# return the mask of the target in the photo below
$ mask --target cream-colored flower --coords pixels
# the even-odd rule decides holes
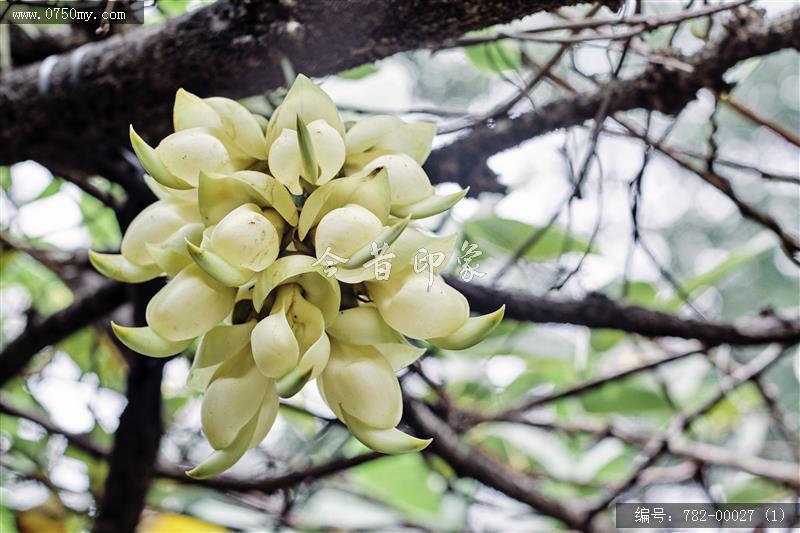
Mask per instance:
[[[224,286],[207,274],[198,265],[189,265],[174,278],[151,299],[146,310],[147,324],[160,336],[171,341],[178,341],[195,338],[205,333],[227,316],[232,310],[236,293],[235,289]]]
[[[110,278],[129,283],[141,282],[154,278],[163,272],[172,273],[168,265],[161,264],[165,259],[157,254],[164,247],[169,248],[176,235],[183,239],[199,240],[200,218],[195,205],[188,202],[171,200],[159,200],[146,208],[136,216],[129,226],[122,240],[120,254],[106,254],[90,251],[89,258],[97,270]]]
[[[125,282],[141,282],[165,274],[170,280],[147,304],[145,327],[112,326],[115,334],[128,348],[155,358],[183,353],[200,337],[188,378],[188,386],[204,393],[201,416],[203,430],[214,452],[187,475],[201,479],[224,472],[264,438],[276,418],[280,397],[291,397],[314,378],[325,402],[361,443],[384,454],[421,451],[431,440],[418,439],[397,430],[404,405],[396,372],[420,358],[432,346],[449,350],[465,349],[484,339],[502,319],[504,307],[487,315],[471,317],[467,299],[442,278],[454,251],[456,235],[439,236],[416,226],[413,221],[449,210],[467,191],[437,196],[422,166],[430,151],[435,128],[432,124],[411,124],[390,116],[368,117],[346,130],[334,103],[320,88],[301,74],[269,120],[254,115],[237,102],[223,98],[201,98],[180,89],[173,110],[174,132],[152,148],[130,128],[132,145],[146,172],[145,181],[159,200],[136,216],[124,235],[119,255],[90,252],[91,263],[104,275]],[[392,265],[378,271],[378,256]],[[341,258],[332,269],[327,259]]]
[[[367,173],[376,169],[385,168],[387,172],[391,194],[391,214],[398,217],[409,217],[413,219],[425,218],[447,211],[467,194],[469,188],[445,195],[436,195],[428,177],[422,168],[413,158],[405,153],[378,156],[363,168],[362,173]]]
[[[306,127],[308,138],[304,138],[294,129],[284,129],[270,147],[269,158],[269,167],[274,176],[294,194],[299,196],[303,191],[300,180],[301,176],[310,185],[321,185],[330,181],[341,169],[345,159],[345,149],[344,142],[338,131],[323,120],[317,120],[305,126],[300,123],[299,128]],[[301,142],[307,142],[306,146],[301,146]]]
[[[321,311],[303,296],[302,287],[298,284],[291,283],[280,286],[276,292],[276,298],[269,315],[260,321],[253,330],[251,336],[251,343],[256,365],[263,375],[278,380],[278,391],[281,396],[288,397],[294,395],[308,381],[315,378],[322,372],[329,358],[330,346],[328,337],[325,331],[325,322]]]
[[[421,166],[430,154],[433,139],[436,133],[436,126],[431,123],[407,123],[398,117],[387,115],[377,115],[362,119],[356,123],[347,131],[346,138],[347,158],[346,171],[358,171],[377,157],[387,154],[405,153]]]
[[[374,347],[359,345],[348,345],[332,339],[330,360],[317,381],[322,397],[337,417],[345,423],[354,435],[366,445],[377,451],[385,453],[401,453],[419,451],[432,441],[414,438],[396,429],[402,415],[402,396],[398,380],[389,362]]]

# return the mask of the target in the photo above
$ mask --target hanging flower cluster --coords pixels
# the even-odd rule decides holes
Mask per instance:
[[[439,275],[454,248],[456,235],[438,236],[415,226],[413,221],[449,210],[467,191],[438,196],[421,166],[429,154],[436,127],[427,123],[407,123],[393,116],[374,116],[346,126],[331,99],[309,79],[300,75],[268,121],[226,98],[200,98],[180,89],[175,97],[174,132],[153,149],[131,129],[132,147],[147,173],[145,179],[159,199],[135,217],[123,237],[120,254],[89,253],[93,265],[102,275],[131,284],[166,275],[170,281],[148,302],[145,327],[112,326],[120,341],[141,354],[161,358],[182,352],[201,336],[188,379],[189,386],[205,392],[202,407],[202,429],[215,452],[188,474],[199,479],[215,475],[232,466],[245,452],[262,441],[276,418],[280,398],[289,398],[314,379],[326,404],[363,444],[382,453],[421,451],[430,441],[409,436],[396,428],[402,413],[401,391],[395,372],[415,361],[426,349],[410,342],[409,338],[447,349],[464,349],[479,342],[501,321],[504,309],[471,319],[468,301]]]

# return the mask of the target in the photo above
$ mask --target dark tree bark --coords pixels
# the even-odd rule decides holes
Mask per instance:
[[[1,75],[0,83],[0,165],[33,158],[47,166],[54,163],[93,172],[102,158],[117,154],[127,143],[127,126],[132,123],[151,142],[169,131],[173,95],[181,86],[202,96],[217,95],[242,97],[276,88],[284,83],[280,62],[288,57],[296,71],[315,76],[326,75],[410,49],[432,47],[446,39],[457,37],[468,31],[511,20],[535,12],[584,2],[580,0],[457,1],[453,0],[396,2],[388,0],[317,1],[313,2],[221,0],[206,8],[172,20],[159,27],[147,27],[79,48],[72,52]],[[601,0],[617,6],[619,0]]]
[[[135,531],[155,469],[158,450],[163,430],[161,407],[161,383],[163,367],[168,359],[146,357],[136,353],[117,343],[129,364],[126,397],[128,402],[121,416],[108,462],[109,472],[105,482],[103,495],[98,503],[98,511],[93,527],[94,533],[126,533]],[[162,280],[155,280],[129,289],[129,295],[134,303],[134,322],[138,325],[145,325],[145,310],[148,301],[163,284]]]

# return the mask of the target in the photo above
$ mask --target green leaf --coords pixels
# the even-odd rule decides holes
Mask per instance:
[[[118,247],[121,241],[121,232],[113,210],[107,207],[99,200],[87,194],[82,194],[79,206],[87,229],[92,239],[92,248],[99,249],[113,249]]]
[[[707,17],[701,18],[694,19],[690,21],[690,30],[692,35],[697,38],[705,41],[708,37],[709,28],[710,24],[710,19]]]
[[[0,166],[0,188],[6,191],[10,189],[12,182],[10,168],[7,166]]]
[[[518,45],[512,41],[504,40],[499,40],[493,42],[468,46],[464,47],[464,51],[466,56],[473,65],[480,70],[490,72],[501,72],[509,70],[515,70],[521,67],[521,54]],[[490,32],[486,30],[469,33],[466,37],[482,37],[491,36]]]
[[[625,339],[627,334],[622,331],[610,329],[592,329],[590,335],[590,345],[593,350],[598,353],[607,351],[615,347]]]
[[[667,411],[671,408],[668,402],[661,393],[636,379],[628,379],[626,380],[609,382],[598,389],[592,390],[580,396],[581,405],[588,412],[598,414],[633,414],[657,411]]]
[[[789,494],[789,490],[786,488],[762,478],[752,478],[728,492],[726,499],[727,503],[750,503],[773,502],[780,501]]]
[[[730,253],[727,258],[715,267],[705,272],[682,281],[679,284],[685,292],[690,295],[700,289],[718,284],[731,273],[755,260],[773,249],[775,245],[773,241],[757,236],[743,247]],[[660,309],[674,312],[681,308],[684,300],[680,295],[676,295],[670,299],[658,305]]]
[[[27,203],[32,203],[46,198],[55,194],[60,191],[63,181],[57,178],[51,181],[38,195]]]
[[[515,254],[534,234],[538,234],[543,229],[519,221],[492,216],[485,218],[466,222],[463,226],[465,240],[476,243],[482,251],[492,253],[498,252],[509,255]],[[593,252],[587,242],[574,238],[555,224],[543,231],[534,245],[527,250],[523,257],[528,260],[539,261],[557,257],[563,252]]]
[[[26,254],[19,252],[3,253],[2,274],[0,278],[0,287],[5,287],[18,285],[24,288],[30,295],[34,308],[44,315],[49,315],[68,306],[73,301],[72,293],[56,274]]]
[[[97,375],[102,387],[118,391],[124,390],[125,385],[126,365],[121,354],[111,339],[104,333],[98,333],[92,328],[84,328],[59,343],[57,347],[69,355],[82,371],[82,375],[88,373],[93,373]]]
[[[4,533],[18,533],[14,512],[9,509],[4,505],[0,505],[0,530]]]
[[[367,493],[382,500],[413,518],[422,519],[433,519],[440,511],[442,496],[441,492],[433,490],[428,482],[429,476],[434,475],[430,470],[420,454],[401,454],[369,462],[351,470],[351,474],[357,484]]]
[[[657,299],[658,289],[654,284],[642,281],[633,281],[628,284],[626,295],[626,299],[630,304],[646,307],[652,307]]]
[[[339,77],[351,80],[357,80],[366,77],[375,73],[379,70],[374,63],[367,63],[339,73],[338,75]]]
[[[529,393],[532,388],[542,384],[551,384],[557,387],[565,387],[576,381],[578,377],[573,359],[568,358],[546,357],[536,357],[528,360],[528,369],[517,377],[500,395],[495,397],[494,402],[498,401],[512,403],[520,397]]]

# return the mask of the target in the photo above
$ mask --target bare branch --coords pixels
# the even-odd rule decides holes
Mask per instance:
[[[544,323],[559,323],[580,325],[592,328],[610,328],[651,337],[675,337],[699,340],[709,346],[721,344],[748,345],[782,342],[790,343],[800,341],[800,322],[780,320],[774,317],[755,317],[732,324],[728,324],[680,318],[669,314],[613,300],[601,294],[591,294],[580,300],[558,300],[527,294],[518,290],[512,291],[467,283],[450,276],[447,281],[466,296],[470,303],[471,309],[477,312],[489,312],[495,310],[499,301],[506,304],[506,317],[511,319]]]
[[[508,118],[496,121],[490,125],[482,124],[475,127],[464,137],[433,153],[426,164],[426,168],[432,176],[460,176],[472,182],[484,182],[495,177],[486,164],[486,159],[494,154],[513,147],[525,141],[548,132],[577,125],[593,118],[608,97],[608,114],[639,108],[655,110],[668,114],[676,113],[695,97],[696,92],[702,88],[724,90],[723,74],[741,60],[771,53],[786,48],[800,48],[800,10],[794,10],[774,20],[752,20],[751,14],[731,21],[723,36],[709,43],[704,49],[684,61],[693,68],[689,72],[660,64],[652,64],[640,75],[632,79],[610,82],[590,93],[566,97],[543,106],[513,119]]]

